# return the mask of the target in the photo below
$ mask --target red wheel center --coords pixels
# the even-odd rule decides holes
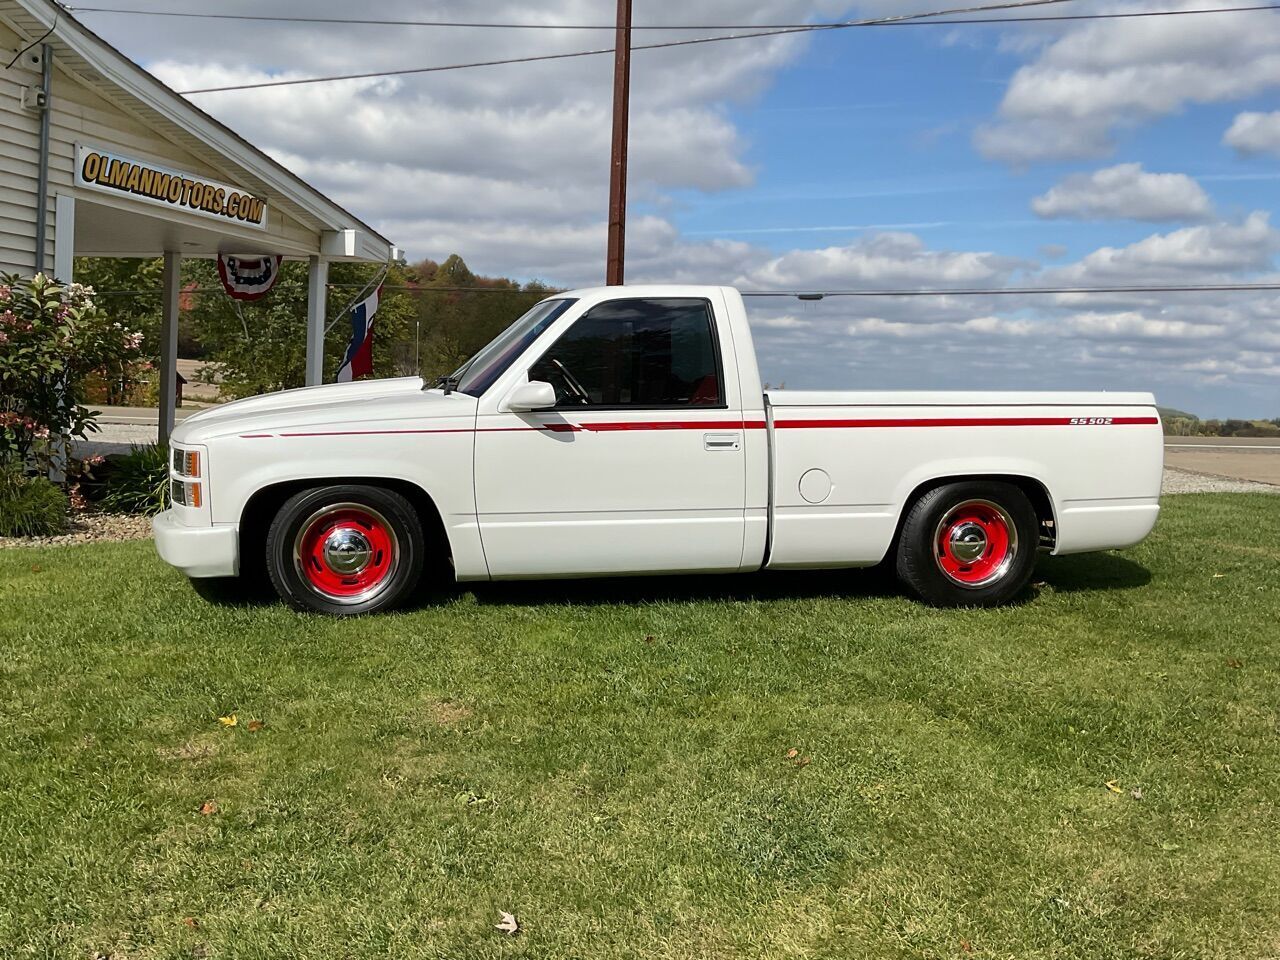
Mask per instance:
[[[1012,540],[1009,522],[1001,511],[993,505],[982,503],[969,503],[961,506],[948,515],[940,526],[936,547],[938,563],[945,574],[953,580],[964,585],[977,586],[1000,576],[1011,554]]]
[[[311,586],[320,593],[345,600],[358,597],[377,589],[390,575],[396,560],[394,538],[383,520],[369,512],[353,507],[344,507],[315,518],[300,538],[297,553],[302,572]]]

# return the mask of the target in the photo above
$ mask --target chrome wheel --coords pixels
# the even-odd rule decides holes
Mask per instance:
[[[935,560],[942,573],[954,584],[967,589],[977,589],[996,583],[1008,573],[1017,556],[1019,545],[1016,525],[1007,511],[994,501],[976,499],[962,502],[948,511],[938,523],[933,539]]]
[[[364,603],[378,596],[393,580],[400,561],[400,545],[394,528],[380,512],[364,504],[344,502],[324,506],[309,516],[300,526],[293,545],[293,561],[301,580],[312,592],[330,602],[345,605]]]

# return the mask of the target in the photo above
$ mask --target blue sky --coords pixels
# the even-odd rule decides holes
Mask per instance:
[[[1132,243],[1152,233],[1150,224],[1121,219],[1099,222],[1039,219],[1028,204],[1068,173],[1100,167],[1097,161],[1049,162],[1019,170],[983,157],[970,142],[972,129],[996,113],[1010,76],[1026,58],[1000,50],[1000,39],[1009,26],[895,27],[816,34],[808,55],[782,72],[758,102],[729,106],[729,114],[748,142],[745,160],[757,173],[754,186],[712,198],[685,194],[671,216],[686,234],[747,240],[780,252],[795,246],[840,243],[884,225],[918,232],[936,247],[989,250],[1031,260],[1045,260],[1045,246],[1065,247],[1060,259],[1079,257],[1100,246]],[[1123,134],[1108,163],[1141,162],[1148,171],[1184,172],[1198,179],[1221,209],[1242,215],[1254,209],[1280,209],[1280,167],[1274,156],[1242,156],[1220,140],[1239,111],[1277,109],[1280,97],[1273,92],[1220,104],[1196,105]],[[1238,14],[1266,24],[1274,14]],[[866,225],[863,230],[829,228]]]
[[[1066,23],[869,28],[641,52],[634,58],[628,280],[731,283],[747,289],[915,289],[1277,282],[1280,229],[1270,221],[1280,203],[1280,11]],[[461,254],[476,271],[572,286],[599,283],[604,267],[611,61],[609,56],[395,78],[197,96],[192,98],[377,227],[415,258]],[[1028,296],[751,301],[763,374],[794,387],[1151,389],[1162,402],[1210,416],[1280,417],[1280,293]],[[84,14],[86,21],[177,89],[608,47],[609,34],[206,22]],[[924,0],[685,0],[678,9],[683,22],[809,22],[938,8]],[[491,0],[483,19],[550,23],[611,21],[613,0]],[[477,5],[460,0],[388,0],[376,16],[478,19]],[[1212,5],[1211,0],[1071,0],[1033,13],[1162,10]],[[350,17],[342,0],[276,0],[271,13]],[[675,16],[668,5],[636,0],[637,24]],[[225,0],[219,12],[263,13],[256,0]],[[181,0],[154,9],[204,9]],[[644,42],[688,36],[645,32]]]

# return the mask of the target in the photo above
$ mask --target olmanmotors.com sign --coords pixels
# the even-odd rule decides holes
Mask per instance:
[[[266,227],[267,203],[243,190],[194,175],[162,168],[148,162],[135,160],[93,147],[80,145],[77,149],[76,181],[78,185],[116,194],[122,194],[155,204],[211,218],[261,229]]]

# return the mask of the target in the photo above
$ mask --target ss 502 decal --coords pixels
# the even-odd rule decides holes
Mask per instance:
[[[1111,417],[1074,417],[1070,419],[1070,425],[1111,425],[1115,419]]]

